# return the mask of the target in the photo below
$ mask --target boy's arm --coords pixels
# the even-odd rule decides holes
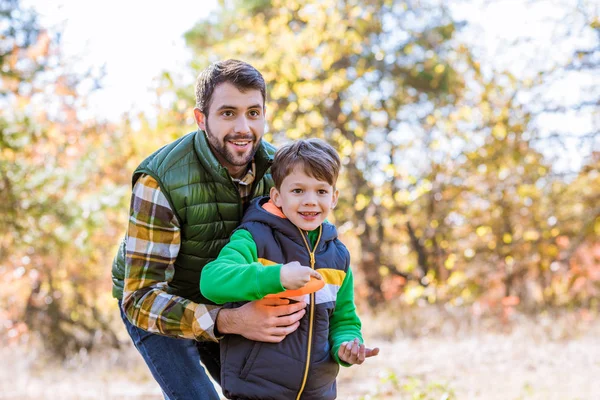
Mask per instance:
[[[126,240],[126,250],[124,288],[122,307],[128,319],[133,325],[150,332],[168,336],[200,340],[215,340],[214,327],[217,314],[221,307],[212,305],[199,304],[187,299],[167,293],[166,289],[174,274],[174,264],[180,248],[180,224],[155,179],[148,175],[143,175],[135,184],[132,194],[129,223]]]
[[[354,301],[354,290],[352,270],[348,268],[346,275],[337,294],[336,305],[334,312],[330,319],[330,324],[329,339],[331,346],[331,354],[336,362],[343,366],[350,366],[350,364],[340,360],[338,354],[339,349],[342,343],[346,342],[350,342],[357,338],[362,345],[363,339],[361,333],[361,322],[356,312],[356,307]]]
[[[249,231],[242,229],[238,229],[232,235],[229,242],[221,251],[218,257],[203,268],[200,281],[201,293],[208,299],[218,304],[230,302],[258,300],[268,294],[281,292],[285,290],[281,284],[280,279],[281,264],[265,266],[258,261],[256,245]]]

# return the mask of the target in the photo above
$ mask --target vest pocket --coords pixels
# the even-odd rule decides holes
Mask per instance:
[[[240,373],[240,379],[246,379],[246,378],[258,356],[260,349],[262,346],[262,342],[254,342],[251,350],[248,356]]]
[[[331,394],[331,390],[335,395],[335,381],[339,371],[339,366],[327,352],[321,360],[312,362],[306,388],[307,395],[309,392],[320,393],[323,399],[328,398],[325,393]]]

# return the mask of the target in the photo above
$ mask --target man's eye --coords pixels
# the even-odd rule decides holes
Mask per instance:
[[[234,115],[235,114],[231,111],[223,111],[222,115],[226,117],[230,117]]]
[[[249,112],[250,116],[255,117],[256,117],[260,116],[260,112],[259,112],[256,110],[252,110]]]

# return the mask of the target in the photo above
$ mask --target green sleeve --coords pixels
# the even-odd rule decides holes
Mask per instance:
[[[281,292],[285,290],[281,284],[280,279],[281,263],[270,266],[264,266],[258,262],[256,245],[250,232],[241,228],[232,234],[230,241],[221,251],[218,257],[203,268],[200,281],[200,289],[203,296],[218,304],[239,301],[248,301],[260,299],[268,294]]]
[[[337,295],[336,306],[333,314],[330,319],[330,324],[329,339],[331,347],[331,353],[335,361],[339,364],[346,367],[351,365],[340,360],[338,356],[338,350],[343,342],[352,341],[357,337],[362,344],[363,340],[361,333],[361,322],[356,312],[356,307],[354,301],[354,289],[352,272],[349,267],[346,275]]]

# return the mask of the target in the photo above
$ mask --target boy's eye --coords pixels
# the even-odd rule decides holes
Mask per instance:
[[[292,189],[292,193],[298,194],[302,193],[302,189],[296,188],[297,189]]]
[[[322,189],[318,191],[318,193],[324,195],[328,193],[328,191],[324,189]]]

